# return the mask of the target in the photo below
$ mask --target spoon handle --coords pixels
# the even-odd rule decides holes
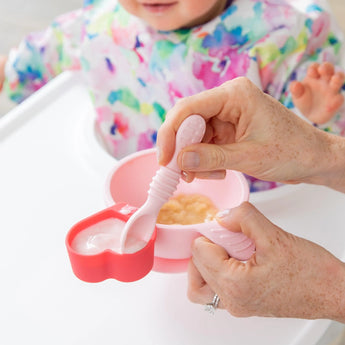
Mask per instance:
[[[255,245],[253,241],[241,232],[233,232],[223,227],[216,221],[212,221],[210,222],[206,222],[198,225],[196,229],[199,233],[206,237],[214,243],[221,246],[228,252],[229,256],[239,260],[243,260],[244,261],[249,259],[255,251]]]
[[[177,164],[177,157],[180,151],[185,147],[189,145],[201,142],[205,132],[206,127],[205,120],[199,115],[191,115],[185,119],[180,126],[177,132],[176,136],[175,147],[175,151],[173,157],[166,167],[170,169],[180,173],[180,170]]]
[[[166,167],[161,167],[153,178],[148,193],[148,200],[152,207],[151,212],[156,213],[154,217],[157,217],[160,209],[169,199],[175,191],[180,180],[180,175],[181,171],[177,164],[177,157],[181,149],[189,145],[200,142],[204,135],[206,126],[205,121],[200,115],[191,115],[185,119],[180,126],[177,132],[176,137],[175,151],[173,157]]]

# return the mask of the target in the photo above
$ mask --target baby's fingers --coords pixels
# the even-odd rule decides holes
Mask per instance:
[[[330,81],[330,86],[335,92],[339,92],[341,89],[344,83],[345,79],[345,74],[342,72],[336,72],[332,77]]]

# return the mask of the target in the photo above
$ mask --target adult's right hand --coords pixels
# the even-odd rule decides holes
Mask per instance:
[[[254,207],[247,202],[227,212],[223,211],[218,220],[223,226],[234,231],[241,231],[256,242],[256,251],[247,262],[242,262],[230,257],[223,248],[213,243],[204,237],[200,237],[195,240],[192,247],[192,258],[190,262],[188,274],[188,296],[192,302],[204,305],[211,302],[215,293],[220,297],[219,308],[225,309],[233,315],[238,317],[259,316],[288,317],[310,319],[325,318],[345,322],[345,265],[325,249],[314,243],[286,232],[271,222]]]
[[[194,177],[205,178],[212,178],[224,176],[225,169],[237,170],[263,180],[276,181],[288,183],[297,183],[302,182],[327,185],[338,190],[345,191],[345,178],[344,174],[345,160],[345,139],[331,135],[314,127],[293,113],[272,97],[264,93],[246,78],[237,78],[218,87],[183,99],[176,104],[168,113],[165,121],[159,130],[157,143],[160,164],[166,165],[173,156],[176,132],[184,119],[193,114],[199,114],[206,120],[207,128],[203,143],[189,146],[182,150],[178,157],[178,163],[181,169],[186,175],[185,179],[191,181]]]

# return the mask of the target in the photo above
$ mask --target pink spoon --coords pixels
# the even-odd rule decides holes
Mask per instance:
[[[137,238],[148,242],[152,236],[154,231],[158,214],[161,208],[169,199],[173,194],[179,182],[181,171],[177,164],[177,156],[181,149],[191,144],[200,142],[204,135],[206,126],[203,118],[198,115],[191,115],[183,121],[176,135],[175,153],[172,159],[166,167],[161,167],[153,178],[148,193],[148,197],[146,201],[130,218],[126,224],[121,235],[120,244],[121,252],[126,254],[126,242],[129,231],[131,234],[131,238]],[[215,243],[224,247],[231,256],[241,260],[247,260],[253,253],[255,249],[254,243],[242,233],[234,233],[222,227],[215,221],[197,224],[197,231]]]
[[[169,199],[173,194],[180,180],[181,171],[177,165],[177,156],[181,149],[193,143],[199,143],[202,139],[205,132],[205,121],[200,115],[192,115],[183,121],[177,132],[176,137],[175,152],[173,157],[167,166],[161,167],[153,178],[148,193],[148,197],[145,203],[131,216],[124,229],[120,241],[121,251],[126,253],[126,240],[129,232],[131,232],[131,236],[148,241],[151,237],[155,227],[158,214],[161,208]]]

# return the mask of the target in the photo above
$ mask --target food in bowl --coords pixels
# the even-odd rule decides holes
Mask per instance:
[[[147,198],[147,193],[149,186],[159,167],[155,149],[150,149],[137,152],[120,160],[109,176],[106,186],[106,198],[109,206],[118,203],[124,203],[138,208],[144,204]],[[194,240],[200,236],[197,225],[205,222],[203,221],[193,224],[163,224],[157,221],[157,235],[154,247],[154,254],[155,258],[153,270],[160,272],[183,272],[187,270],[188,265],[191,255],[191,246]],[[225,178],[221,180],[195,179],[190,183],[181,180],[174,195],[186,194],[188,195],[197,194],[205,196],[210,199],[218,210],[229,209],[236,207],[249,198],[249,190],[247,182],[242,173],[235,171],[227,170]]]
[[[214,205],[210,198],[204,195],[200,194],[185,194],[181,193],[171,198],[168,202],[164,204],[159,213],[157,219],[157,223],[162,224],[170,225],[175,224],[186,225],[202,223],[207,221],[211,221],[215,216],[217,214],[218,210]]]

